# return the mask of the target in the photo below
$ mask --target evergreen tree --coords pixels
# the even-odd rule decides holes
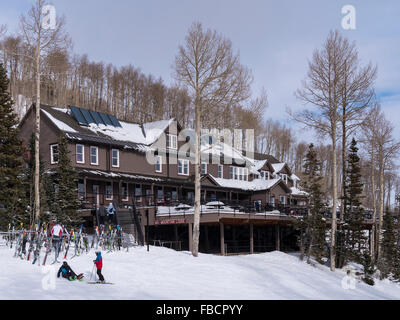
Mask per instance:
[[[69,227],[77,227],[82,222],[77,211],[79,207],[77,184],[78,180],[77,174],[71,164],[67,141],[65,134],[62,133],[59,138],[58,147],[58,160],[54,182],[54,199],[51,213],[52,212],[59,223],[63,224]]]
[[[363,263],[364,257],[364,251],[367,250],[367,239],[363,225],[364,219],[364,210],[361,204],[363,188],[363,185],[361,181],[361,171],[360,160],[358,153],[357,142],[353,137],[349,150],[346,169],[346,180],[344,186],[344,194],[342,201],[344,208],[344,225],[341,226],[341,232],[337,232],[342,236],[342,241],[340,241],[342,245],[337,255],[338,259],[338,267],[342,267],[346,263],[350,261],[354,261],[359,263]]]
[[[383,223],[383,228],[382,253],[381,258],[378,262],[378,268],[381,273],[381,278],[386,278],[399,279],[399,250],[397,240],[396,228],[397,220],[393,214],[389,211],[388,207],[384,216]]]
[[[10,94],[8,90],[9,81],[5,69],[0,62],[0,204],[5,205],[5,212],[0,212],[0,228],[4,228],[9,222],[25,222],[29,221],[26,211],[26,199],[24,198],[23,183],[23,173],[22,158],[24,149],[21,141],[18,135],[19,131],[17,127],[18,121],[16,114],[13,111],[13,102]]]
[[[324,205],[323,200],[323,195],[321,191],[321,182],[322,178],[321,173],[321,165],[317,158],[317,155],[313,145],[311,144],[305,160],[304,169],[304,174],[303,189],[309,194],[308,203],[308,215],[303,217],[298,222],[297,227],[300,231],[300,245],[303,255],[302,253],[301,259],[305,254],[307,258],[308,263],[312,255],[318,262],[322,264],[324,263],[323,259],[326,253],[324,250],[326,246],[326,230],[327,232],[326,222],[323,216],[323,211]]]
[[[373,275],[375,271],[375,269],[370,252],[368,251],[370,250],[364,250],[363,255],[362,263],[364,271],[364,275],[363,280],[364,282],[370,285],[374,285]]]

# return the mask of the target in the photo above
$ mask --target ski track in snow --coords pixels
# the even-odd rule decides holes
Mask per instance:
[[[55,278],[61,263],[52,264],[54,255],[48,255],[47,265],[54,268],[52,275],[42,273],[43,268],[28,261],[12,257],[15,251],[3,246],[0,249],[0,299],[88,299],[131,299],[150,300],[154,299],[169,300],[210,300],[223,299],[234,300],[319,299],[400,299],[400,286],[389,281],[377,281],[373,287],[357,281],[355,289],[345,290],[341,285],[345,272],[341,270],[330,272],[328,267],[319,265],[315,267],[300,261],[296,256],[278,252],[249,255],[231,256],[221,256],[201,254],[196,259],[187,251],[178,252],[170,249],[151,246],[148,253],[146,247],[136,247],[126,251],[109,253],[103,252],[103,274],[106,280],[115,283],[115,285],[88,285],[95,255],[93,250],[78,257],[68,258],[68,263],[77,274],[85,273],[84,282],[70,282],[61,278]],[[55,281],[55,289],[45,290],[42,284],[43,279],[49,279],[51,276]]]

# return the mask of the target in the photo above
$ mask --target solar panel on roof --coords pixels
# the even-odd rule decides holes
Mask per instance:
[[[73,106],[69,106],[70,109],[74,117],[80,126],[81,125],[88,126],[88,122],[86,120],[83,116],[83,115],[80,110],[81,109]]]
[[[107,115],[108,114],[100,113],[99,114],[100,116],[106,125],[110,125],[113,126],[113,124]]]
[[[96,123],[92,117],[89,112],[89,110],[81,108],[80,109],[80,110],[86,120],[88,124],[91,123]]]
[[[89,111],[92,117],[97,125],[102,124],[104,125],[105,124],[103,120],[101,118],[98,112],[90,110]]]
[[[115,127],[122,127],[120,123],[116,117],[113,115],[109,115],[108,113],[108,116]]]

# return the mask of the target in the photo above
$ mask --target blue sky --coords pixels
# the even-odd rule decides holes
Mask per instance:
[[[256,96],[265,87],[269,98],[269,107],[265,116],[281,120],[288,119],[285,111],[286,105],[296,110],[304,107],[292,95],[299,86],[307,71],[307,60],[311,58],[313,50],[321,47],[330,30],[337,29],[351,40],[355,40],[363,63],[371,62],[378,65],[378,77],[376,83],[376,89],[384,110],[388,116],[396,126],[396,136],[400,139],[400,129],[397,123],[400,118],[400,2],[395,0],[378,1],[374,0],[305,0],[301,1],[287,0],[206,0],[199,1],[188,0],[52,0],[59,14],[66,14],[67,28],[74,42],[74,52],[81,54],[87,53],[90,60],[121,65],[133,64],[147,74],[162,78],[167,85],[172,83],[172,66],[178,45],[183,43],[187,30],[193,21],[201,21],[205,27],[214,29],[231,39],[235,50],[240,52],[241,62],[252,70],[254,76],[253,91]],[[15,0],[0,4],[0,23],[7,23],[12,31],[16,29],[20,14],[26,13],[34,0]],[[342,15],[341,8],[349,3],[356,8],[356,30],[342,30],[341,25]],[[307,140],[313,135],[301,131],[300,136]]]

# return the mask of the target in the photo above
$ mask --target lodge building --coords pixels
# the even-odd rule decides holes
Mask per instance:
[[[141,231],[146,241],[152,244],[172,245],[183,250],[190,250],[193,226],[194,198],[193,131],[184,129],[173,119],[144,123],[120,121],[112,115],[76,107],[60,108],[41,105],[41,120],[40,151],[47,173],[51,175],[58,163],[58,142],[61,132],[66,136],[72,164],[79,175],[78,192],[81,203],[80,215],[84,218],[87,229],[91,229],[99,223],[99,209],[112,203],[121,217],[128,212],[134,210],[139,214]],[[292,250],[296,248],[293,223],[297,216],[303,214],[307,200],[307,194],[299,189],[299,179],[290,169],[288,165],[269,155],[253,154],[249,155],[214,137],[202,138],[200,242],[200,252],[228,254],[242,252],[254,253],[275,250]],[[19,124],[21,138],[28,145],[34,129],[35,107],[33,104]],[[121,221],[122,227],[133,232],[134,222]]]

